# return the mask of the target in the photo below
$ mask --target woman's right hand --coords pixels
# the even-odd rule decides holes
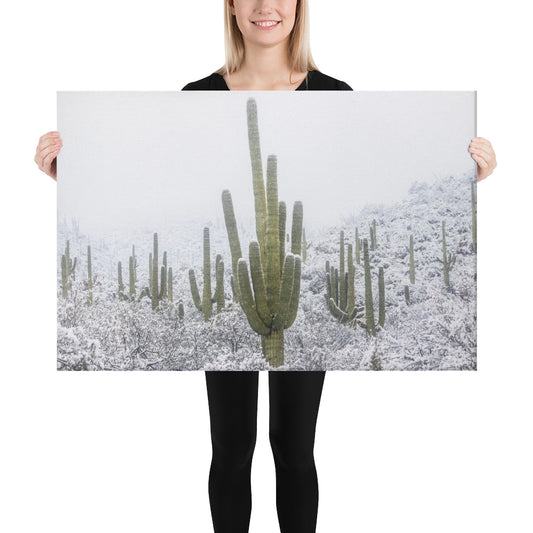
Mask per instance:
[[[38,143],[34,160],[40,169],[55,180],[57,181],[57,168],[56,159],[62,144],[58,131],[51,131],[41,136]]]

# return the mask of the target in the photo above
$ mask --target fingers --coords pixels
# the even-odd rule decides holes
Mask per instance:
[[[477,162],[478,177],[477,181],[479,182],[489,176],[497,166],[496,158],[494,150],[491,144],[487,139],[480,137],[474,137],[471,142],[469,148],[472,158]]]
[[[34,159],[38,166],[40,170],[47,172],[49,168],[49,161],[57,156],[59,152],[60,148],[55,145],[52,145],[47,147],[40,151],[38,151]]]
[[[39,138],[39,143],[43,141],[44,140],[51,138],[59,138],[60,136],[59,132],[57,131],[51,131],[46,133]]]
[[[63,145],[61,140],[47,140],[49,139],[42,141],[38,146],[38,150],[42,153],[45,149],[49,147],[54,147],[59,148]]]
[[[43,168],[48,169],[49,169],[51,164],[52,160],[56,158],[59,152],[59,149],[50,149],[43,158],[42,161]]]
[[[491,144],[487,139],[480,137],[474,137],[470,145],[470,151],[472,151],[486,155],[494,164],[496,167],[496,161],[495,152]]]
[[[489,165],[487,161],[481,156],[476,154],[472,154],[472,156],[473,158],[482,169],[488,169],[489,167]]]
[[[39,138],[39,142],[36,149],[34,160],[38,166],[39,169],[56,180],[56,173],[54,161],[59,153],[62,143],[59,132],[55,131],[51,131],[46,133]]]
[[[480,137],[474,137],[472,140],[472,142],[486,145],[491,146],[491,144],[486,138]]]

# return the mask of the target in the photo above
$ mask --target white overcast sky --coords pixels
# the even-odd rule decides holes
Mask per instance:
[[[254,216],[251,170],[247,136],[246,101],[251,95],[256,99],[265,179],[267,155],[277,154],[279,199],[286,202],[290,217],[294,200],[302,200],[304,207],[304,225],[311,227],[338,223],[341,217],[357,212],[366,204],[388,204],[403,199],[412,181],[432,181],[442,176],[474,171],[475,164],[468,151],[469,140],[476,135],[476,92],[436,92],[268,91],[98,92],[58,92],[58,129],[64,143],[58,159],[58,217],[77,217],[82,231],[90,234],[105,233],[120,228],[148,228],[156,232],[160,226],[191,221],[204,225],[222,218],[221,191],[227,188],[231,191],[238,221]]]

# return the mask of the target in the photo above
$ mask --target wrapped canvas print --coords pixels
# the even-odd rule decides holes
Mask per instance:
[[[197,91],[193,92],[58,92],[58,126],[64,145],[58,159],[57,370],[476,370],[477,363],[476,312],[476,165],[467,148],[476,131],[476,92],[391,92]]]

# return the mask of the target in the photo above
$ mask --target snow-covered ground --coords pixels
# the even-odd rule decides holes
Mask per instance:
[[[476,255],[472,248],[471,176],[447,177],[430,184],[414,182],[404,200],[389,206],[367,206],[359,213],[346,218],[338,226],[316,231],[305,230],[308,244],[307,261],[303,263],[299,310],[294,324],[285,331],[285,364],[276,370],[475,370],[477,357]],[[213,293],[215,255],[221,252],[225,265],[226,308],[206,323],[192,301],[187,270],[194,267],[201,295],[203,283],[202,268],[202,227],[192,224],[178,228],[159,228],[94,239],[80,231],[75,222],[62,221],[58,228],[58,338],[58,370],[274,370],[263,358],[259,337],[250,327],[240,306],[232,304],[230,282],[231,258],[223,219],[218,219],[210,226]],[[346,244],[355,242],[355,227],[359,228],[359,238],[369,238],[369,228],[376,219],[377,249],[370,253],[376,321],[378,298],[377,273],[380,266],[384,268],[386,311],[385,327],[373,338],[367,338],[365,330],[338,323],[329,312],[324,297],[326,290],[326,261],[339,268],[339,231],[344,230]],[[121,261],[125,292],[128,292],[128,259],[134,243],[138,266],[137,295],[148,283],[148,257],[153,248],[153,230],[158,232],[160,267],[165,250],[173,273],[174,303],[162,303],[159,310],[153,312],[148,297],[131,303],[117,298],[117,262]],[[70,243],[70,256],[78,259],[72,289],[66,300],[61,297],[61,258],[67,239]],[[442,221],[445,221],[447,250],[456,255],[456,262],[450,273],[450,288],[444,286],[442,267]],[[361,265],[355,264],[356,305],[362,305],[364,297],[364,275],[361,252]],[[91,244],[93,279],[93,305],[87,306],[87,244]],[[414,237],[416,282],[410,285],[408,246],[411,233]],[[254,225],[246,223],[239,226],[241,245],[245,258]],[[183,300],[185,319],[178,319],[177,300]],[[404,301],[404,285],[410,288],[410,306]],[[290,208],[286,228],[290,230]]]

